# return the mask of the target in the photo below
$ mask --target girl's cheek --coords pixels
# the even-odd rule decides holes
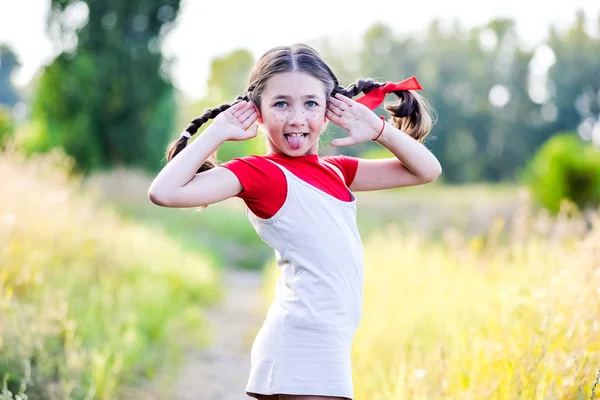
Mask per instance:
[[[272,112],[272,121],[278,123],[282,123],[287,121],[289,114],[290,113],[284,110],[283,110],[281,111],[276,111]]]
[[[323,110],[319,109],[317,110],[312,110],[306,113],[307,119],[311,122],[318,122],[322,121],[325,117],[325,113]]]

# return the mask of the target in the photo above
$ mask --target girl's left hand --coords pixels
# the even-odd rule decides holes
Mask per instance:
[[[330,97],[330,102],[326,113],[326,117],[335,124],[345,129],[349,132],[349,136],[342,138],[336,138],[331,141],[331,146],[348,146],[370,141],[376,137],[382,127],[382,121],[374,112],[364,105],[353,100],[337,92],[334,97]]]

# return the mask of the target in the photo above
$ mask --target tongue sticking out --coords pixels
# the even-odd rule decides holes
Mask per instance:
[[[294,149],[298,149],[302,147],[305,138],[304,135],[287,135],[285,136],[287,140],[289,145]]]

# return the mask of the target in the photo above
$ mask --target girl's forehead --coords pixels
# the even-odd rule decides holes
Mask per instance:
[[[304,96],[313,95],[324,96],[325,88],[324,84],[318,79],[306,73],[298,72],[287,72],[274,75],[267,81],[264,94],[268,96],[286,95],[291,96]]]

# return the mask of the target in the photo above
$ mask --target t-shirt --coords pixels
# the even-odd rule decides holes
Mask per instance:
[[[358,165],[358,158],[341,155],[321,157],[315,154],[293,157],[275,153],[271,153],[262,156],[254,155],[233,159],[220,165],[227,168],[237,176],[244,190],[236,196],[243,199],[248,208],[258,217],[267,219],[272,217],[283,205],[287,196],[287,184],[285,176],[281,169],[270,161],[271,160],[287,169],[298,178],[342,201],[351,201],[352,197],[348,189],[354,179]],[[331,165],[337,167],[343,175],[344,182],[339,175]]]

